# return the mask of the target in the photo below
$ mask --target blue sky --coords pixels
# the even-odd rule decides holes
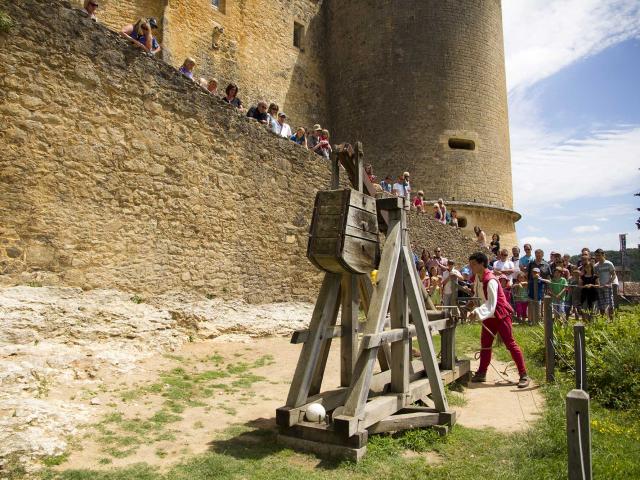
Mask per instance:
[[[515,209],[524,216],[517,226],[520,243],[528,242],[547,251],[553,249],[574,254],[582,247],[618,249],[618,233],[628,233],[627,246],[637,246],[640,240],[634,223],[639,214],[640,198],[632,195],[640,190],[640,0],[503,0],[505,50],[509,96],[511,143]]]

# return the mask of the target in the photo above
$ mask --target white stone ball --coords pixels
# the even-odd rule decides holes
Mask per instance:
[[[317,403],[313,403],[306,409],[305,416],[308,421],[313,422],[317,422],[317,423],[321,422],[325,419],[326,411],[322,404]]]

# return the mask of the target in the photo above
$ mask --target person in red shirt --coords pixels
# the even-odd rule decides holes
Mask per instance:
[[[417,193],[417,194],[412,203],[418,212],[423,213],[424,213],[424,192],[420,189]]]
[[[518,369],[520,377],[517,388],[526,388],[531,383],[527,373],[523,354],[513,336],[511,316],[514,311],[506,298],[502,287],[488,267],[488,258],[483,252],[477,252],[469,257],[469,265],[473,273],[471,280],[475,294],[482,301],[481,305],[472,310],[469,318],[482,321],[480,363],[477,371],[473,377],[471,382],[486,382],[486,373],[490,363],[492,354],[492,345],[495,337],[499,334],[510,353]]]

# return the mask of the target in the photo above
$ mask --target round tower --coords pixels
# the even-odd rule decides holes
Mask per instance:
[[[507,102],[501,8],[500,0],[405,0],[401,2],[370,0],[328,0],[328,57],[329,99],[334,141],[363,141],[366,161],[372,163],[378,177],[395,176],[410,170],[413,192],[423,189],[428,200],[445,199],[449,207],[457,209],[463,228],[470,231],[477,224],[488,234],[499,233],[505,246],[515,245],[515,223],[520,217],[513,209]]]

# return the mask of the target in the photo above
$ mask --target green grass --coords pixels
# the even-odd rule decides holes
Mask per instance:
[[[228,429],[212,441],[210,451],[200,455],[188,457],[168,470],[162,470],[143,465],[106,471],[70,470],[59,472],[47,469],[42,475],[43,479],[78,480],[201,480],[209,479],[236,480],[248,478],[260,480],[278,479],[307,480],[369,480],[374,476],[390,479],[468,480],[487,479],[524,480],[546,480],[566,478],[565,396],[573,386],[571,377],[559,371],[557,383],[540,386],[546,403],[543,415],[529,430],[512,434],[501,433],[490,429],[477,430],[456,425],[448,436],[440,437],[432,430],[416,430],[397,435],[375,435],[370,438],[366,458],[358,464],[323,460],[318,464],[313,456],[295,453],[277,445],[275,430],[238,425]],[[592,424],[594,478],[621,479],[640,478],[640,419],[635,411],[609,411],[593,400],[591,412]],[[514,326],[514,332],[527,357],[529,373],[540,383],[544,377],[543,367],[527,355],[539,343],[542,327]],[[470,356],[478,347],[480,331],[479,325],[464,325],[457,330],[458,355],[465,352]],[[439,465],[431,465],[421,456],[422,452],[436,452],[444,461]],[[242,375],[247,373],[248,367],[241,363],[225,369],[229,374]],[[510,360],[508,352],[501,346],[495,349],[495,357],[504,361]],[[113,425],[120,425],[126,421],[115,413],[111,418]],[[448,396],[458,396],[458,385],[448,387]],[[156,420],[171,421],[171,412],[167,411]],[[117,453],[127,453],[126,447],[113,447]],[[418,453],[410,457],[402,455],[407,449]],[[180,376],[188,373],[174,371],[171,375]],[[227,410],[226,405],[217,405],[220,410]],[[189,384],[196,384],[190,376]]]

